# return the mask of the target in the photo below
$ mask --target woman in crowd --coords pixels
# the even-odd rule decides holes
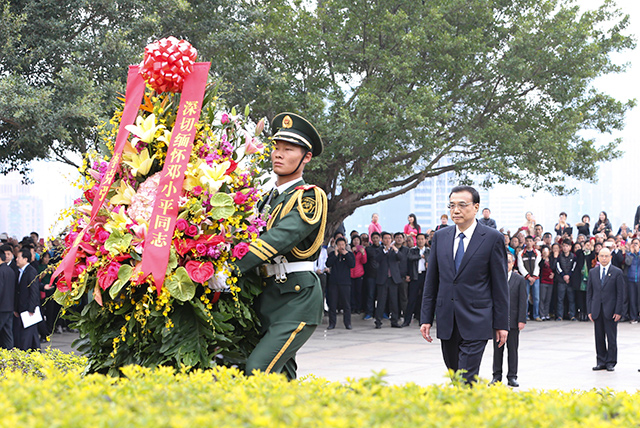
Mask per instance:
[[[582,234],[586,237],[589,237],[591,233],[590,224],[590,219],[589,215],[586,214],[582,216],[581,222],[577,223],[576,223],[578,234]]]
[[[437,231],[443,228],[448,226],[448,216],[447,214],[443,214],[442,216],[441,214],[441,224],[436,227],[435,230]]]
[[[549,311],[553,289],[554,274],[551,262],[550,251],[549,247],[544,246],[542,249],[542,257],[540,263],[540,317],[544,320],[550,320]]]
[[[382,229],[380,224],[379,223],[379,217],[377,213],[373,213],[371,218],[371,222],[368,228],[368,232],[369,236],[371,236],[373,232],[382,233]]]
[[[612,230],[612,226],[607,216],[606,212],[602,211],[599,215],[599,219],[596,223],[593,230],[593,234],[595,235],[599,233],[603,233],[607,236]]]
[[[364,266],[367,262],[367,256],[364,245],[362,247],[360,236],[354,235],[351,241],[351,249],[355,257],[355,267],[350,270],[351,281],[352,285],[351,290],[351,303],[352,313],[358,314],[366,310],[366,303],[363,291]]]
[[[409,223],[404,226],[404,232],[405,236],[411,236],[415,238],[417,234],[421,232],[421,229],[417,221],[415,214],[411,213],[408,217],[408,222]]]

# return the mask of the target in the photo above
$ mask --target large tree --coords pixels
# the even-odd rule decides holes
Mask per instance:
[[[50,159],[77,166],[81,154],[95,147],[97,125],[112,116],[116,94],[124,92],[128,64],[139,63],[145,46],[153,40],[168,35],[187,38],[202,46],[208,52],[215,51],[219,40],[227,37],[241,13],[238,2],[230,0],[206,1],[154,0],[0,0],[0,174],[18,170],[27,179],[31,160]]]
[[[25,60],[20,68],[7,68],[5,52],[13,46],[11,34],[35,40],[29,44],[18,41],[17,46],[36,44],[35,27],[21,5],[33,3],[52,5],[58,2],[8,2],[0,22],[0,164],[6,169],[12,154],[7,143],[23,141],[20,151],[39,146],[40,152],[24,155],[23,160],[45,156],[44,146],[36,144],[44,137],[55,155],[62,150],[82,151],[91,134],[90,123],[107,108],[105,91],[100,99],[93,96],[98,81],[115,82],[113,71],[132,61],[148,40],[170,34],[186,38],[199,49],[201,60],[211,60],[213,73],[226,84],[226,98],[233,104],[252,102],[254,115],[271,118],[283,109],[301,113],[315,122],[326,144],[325,153],[313,162],[307,178],[325,189],[330,199],[329,232],[357,208],[405,193],[427,178],[455,170],[462,180],[483,176],[485,186],[499,181],[561,191],[566,177],[594,181],[598,163],[620,156],[615,138],[600,146],[583,135],[606,134],[623,127],[624,114],[635,102],[616,99],[592,87],[596,77],[625,70],[625,66],[612,63],[611,54],[636,47],[633,38],[625,32],[629,20],[610,0],[594,11],[584,11],[571,0],[339,0],[296,1],[285,0],[129,2],[133,16],[123,15],[123,2],[76,2],[90,12],[96,3],[122,20],[114,27],[115,18],[87,20],[91,13],[76,13],[72,30],[59,27],[60,34],[48,30],[51,43],[82,34],[81,41],[98,39],[91,44],[61,45],[55,56],[95,57],[95,63],[85,60],[78,70],[68,62],[66,74],[57,73],[41,88],[26,78],[24,68],[47,66],[52,59],[41,52],[39,61]],[[21,114],[28,120],[4,112],[13,102],[5,92],[20,91]],[[55,102],[38,103],[33,91],[56,94]],[[50,136],[69,117],[78,117],[77,124]],[[69,107],[48,117],[59,101]],[[60,16],[44,15],[38,19],[65,21]],[[117,49],[105,47],[112,38]],[[55,87],[57,80],[67,82],[66,86]],[[94,55],[83,54],[85,47]],[[104,72],[108,79],[97,79]]]
[[[282,110],[298,111],[316,122],[327,149],[314,165],[308,180],[321,186],[329,193],[329,232],[357,208],[394,197],[415,188],[423,180],[452,170],[459,174],[462,181],[481,176],[485,185],[501,181],[562,192],[566,177],[594,181],[598,163],[620,156],[614,138],[599,146],[584,136],[587,129],[606,134],[623,127],[624,114],[635,102],[617,100],[597,90],[592,84],[596,77],[625,70],[625,66],[612,63],[611,54],[636,47],[631,36],[624,34],[629,19],[608,0],[595,11],[582,11],[575,2],[560,0],[321,0],[311,8],[278,0],[264,2],[262,14],[255,24],[253,45],[249,47],[255,64],[248,75],[238,75],[236,99],[255,99],[254,110],[269,117]]]

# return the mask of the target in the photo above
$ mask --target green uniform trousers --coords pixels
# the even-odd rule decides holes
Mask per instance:
[[[317,326],[315,325],[309,325],[304,322],[297,323],[289,321],[283,321],[271,324],[262,338],[247,360],[246,371],[247,374],[252,374],[253,370],[259,370],[268,373],[284,373],[290,380],[296,378],[297,365],[295,361],[295,357],[297,352],[311,336]]]

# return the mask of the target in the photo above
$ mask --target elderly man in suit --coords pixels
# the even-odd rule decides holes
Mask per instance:
[[[595,338],[597,357],[597,365],[593,367],[593,371],[602,370],[613,371],[617,361],[617,324],[624,311],[624,302],[625,284],[622,270],[611,264],[611,251],[606,246],[600,250],[598,257],[600,265],[590,270],[587,283],[587,312],[590,320],[594,322]]]
[[[514,256],[510,253],[507,253],[508,279],[510,303],[510,311],[509,332],[506,344],[508,351],[508,368],[507,377],[508,385],[512,387],[518,387],[517,377],[518,361],[519,332],[524,329],[526,324],[527,310],[527,282],[523,277],[513,270],[515,262]],[[497,342],[494,342],[493,365],[493,377],[491,384],[502,381],[504,347],[498,347]]]
[[[475,218],[479,209],[480,198],[477,190],[469,186],[456,186],[450,193],[448,206],[455,226],[442,229],[434,234],[424,288],[421,316],[421,333],[425,340],[432,342],[430,331],[436,314],[438,323],[437,336],[441,341],[443,356],[447,368],[455,371],[464,370],[463,376],[467,383],[474,381],[478,374],[482,356],[488,340],[494,337],[500,347],[506,343],[509,327],[509,298],[506,251],[502,234],[496,230],[477,223]]]
[[[378,265],[376,281],[377,299],[377,304],[375,316],[375,328],[380,330],[382,323],[382,318],[386,303],[388,298],[391,322],[391,327],[398,328],[402,328],[398,321],[399,314],[398,295],[399,284],[402,280],[400,269],[400,262],[404,260],[400,254],[397,246],[393,245],[392,241],[391,234],[387,232],[382,232],[382,245],[377,251],[376,258]]]

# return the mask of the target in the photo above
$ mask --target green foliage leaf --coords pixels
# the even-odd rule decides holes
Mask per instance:
[[[118,278],[112,285],[109,289],[109,294],[111,298],[115,300],[121,290],[126,284],[129,280],[131,276],[133,271],[133,266],[126,264],[120,266],[118,273]]]
[[[165,285],[169,291],[172,297],[182,302],[190,301],[195,296],[196,286],[189,277],[185,267],[179,267],[174,274],[165,279]]]

